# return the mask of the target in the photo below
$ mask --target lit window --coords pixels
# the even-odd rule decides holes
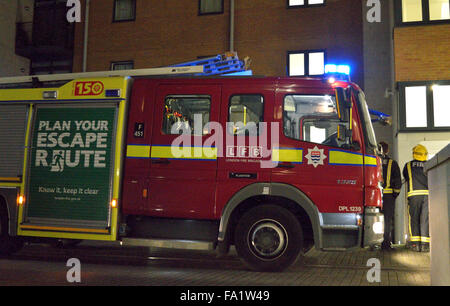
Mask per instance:
[[[450,81],[442,81],[427,82],[399,83],[399,107],[400,130],[441,131],[450,131],[450,105]]]
[[[307,5],[321,5],[325,4],[325,0],[288,0],[288,7],[309,6]]]
[[[324,52],[311,52],[313,53],[309,53],[309,75],[323,75],[324,73],[325,60],[324,57]]]
[[[200,15],[207,14],[219,14],[223,13],[223,0],[199,0],[199,13]]]
[[[288,75],[291,76],[324,75],[325,59],[325,51],[289,51],[288,54]]]
[[[433,95],[433,99],[434,121],[434,127],[450,127],[450,85],[432,85]]]
[[[114,13],[114,21],[130,21],[135,20],[136,14],[136,1],[134,0],[115,0]]]
[[[406,128],[423,127],[427,127],[427,90],[426,86],[412,86],[405,88],[405,95],[406,117]]]
[[[289,54],[289,76],[301,76],[305,75],[305,54],[303,53],[291,53],[293,54]]]
[[[405,22],[413,22],[422,21],[423,17],[422,16],[422,0],[402,0],[402,21]]]
[[[450,9],[449,0],[429,0],[429,6],[430,20],[441,20],[450,19]]]

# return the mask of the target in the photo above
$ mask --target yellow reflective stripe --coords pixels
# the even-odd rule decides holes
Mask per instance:
[[[393,189],[389,188],[385,188],[384,190],[383,188],[383,194],[389,194],[393,193]]]
[[[190,147],[186,146],[182,147],[168,146],[151,146],[151,158],[158,158],[177,159],[200,160],[217,160],[217,148],[213,147]]]
[[[365,155],[364,158],[364,164],[368,166],[377,166],[377,162],[376,157]]]
[[[24,230],[28,229],[35,230],[41,230],[58,231],[75,232],[96,233],[105,233],[105,234],[109,233],[109,229],[98,229],[78,228],[57,227],[50,226],[46,226],[28,225],[21,225],[20,228]]]
[[[390,188],[391,172],[391,171],[393,160],[391,160],[393,159],[389,160],[387,171],[387,176],[386,189],[389,189]]]
[[[152,148],[148,145],[128,145],[127,148],[127,154],[126,156],[130,158],[149,158],[150,156],[150,148]]]
[[[21,178],[17,177],[0,177],[0,181],[15,182],[21,182]]]
[[[401,192],[401,189],[394,189],[393,188],[394,192],[399,193]]]
[[[412,196],[425,195],[429,195],[429,191],[427,190],[413,190],[415,191],[408,192],[407,196],[409,197]]]
[[[274,148],[272,151],[272,161],[277,162],[285,162],[302,163],[303,149],[290,149]]]
[[[332,165],[356,165],[361,166],[363,165],[364,159],[363,155],[356,153],[347,152],[338,150],[330,150],[329,153],[329,164]]]
[[[410,239],[410,241],[415,242],[420,242],[421,241],[421,237],[419,236],[411,236]]]
[[[421,237],[421,242],[424,242],[429,243],[430,241],[430,237]]]
[[[413,181],[412,177],[411,164],[410,162],[407,163],[407,167],[409,182],[409,190],[412,191],[413,191]]]

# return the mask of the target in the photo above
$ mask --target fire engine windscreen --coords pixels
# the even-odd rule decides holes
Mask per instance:
[[[283,115],[283,128],[285,136],[298,140],[339,147],[345,144],[337,139],[337,128],[340,122],[337,112],[336,104],[336,100],[334,96],[326,95],[287,95],[284,100]]]

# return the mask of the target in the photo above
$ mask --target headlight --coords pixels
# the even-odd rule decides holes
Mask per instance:
[[[384,232],[384,223],[382,222],[375,222],[372,227],[374,233],[377,234],[383,234]]]

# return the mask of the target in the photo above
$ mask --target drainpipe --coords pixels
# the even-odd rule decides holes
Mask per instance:
[[[234,51],[234,18],[235,12],[234,6],[235,8],[235,4],[234,0],[230,0],[230,38],[229,36],[230,42],[229,51]]]
[[[84,36],[83,55],[83,72],[86,72],[87,70],[87,55],[88,39],[89,19],[89,14],[90,0],[86,0],[85,19]]]

